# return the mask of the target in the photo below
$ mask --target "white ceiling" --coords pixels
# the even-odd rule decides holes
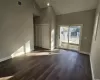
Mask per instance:
[[[47,3],[50,2],[50,3],[54,9],[57,15],[69,13],[82,11],[87,10],[95,9],[97,5],[98,1],[99,0],[36,0],[37,4],[41,7],[39,8],[43,8],[47,7]]]

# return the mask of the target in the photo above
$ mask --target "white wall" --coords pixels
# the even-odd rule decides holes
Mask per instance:
[[[97,12],[96,12],[95,27],[94,27],[93,41],[92,41],[91,55],[90,55],[90,60],[91,60],[92,74],[94,79],[100,79],[100,16],[99,15],[100,15],[100,1],[97,9]],[[97,33],[97,36],[96,36],[96,33]],[[98,27],[98,28],[97,28]],[[96,31],[97,31],[97,32]]]
[[[55,32],[56,34],[56,15],[54,9],[51,7],[50,20],[50,29],[51,27],[50,31],[51,35],[50,34],[51,38],[51,50],[54,50],[56,46],[56,42],[55,44],[56,38],[55,39],[56,35]]]
[[[3,58],[10,56],[15,52],[21,48],[23,46],[26,48],[27,48],[27,46],[25,47],[25,45],[27,45],[30,46],[26,43],[29,41],[31,50],[35,49],[34,48],[34,45],[33,40],[34,42],[33,36],[34,38],[33,31],[33,12],[36,16],[36,14],[39,14],[37,9],[34,9],[33,4],[34,6],[33,0],[20,0],[22,3],[21,7],[19,4],[18,6],[18,0],[0,0],[0,59]],[[27,52],[28,49],[26,49],[26,52]]]

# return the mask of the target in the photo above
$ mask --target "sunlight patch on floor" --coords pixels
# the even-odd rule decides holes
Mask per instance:
[[[0,80],[7,80],[13,77],[14,76],[6,76],[8,77],[4,77],[0,78]]]
[[[28,56],[40,56],[51,55],[58,54],[60,53],[48,52],[35,52],[26,54]]]

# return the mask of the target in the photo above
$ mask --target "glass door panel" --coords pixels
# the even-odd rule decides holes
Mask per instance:
[[[72,49],[79,50],[79,46],[80,42],[79,44],[80,38],[80,34],[81,26],[70,26],[69,29],[69,49]]]
[[[69,44],[68,40],[69,42],[68,38],[69,30],[68,32],[69,28],[68,26],[61,26],[60,29],[60,47],[63,48],[68,48],[68,42]]]
[[[81,26],[60,26],[60,48],[71,49],[75,50],[79,50],[80,46],[80,36]]]

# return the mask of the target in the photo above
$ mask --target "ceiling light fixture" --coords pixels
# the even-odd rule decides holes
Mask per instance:
[[[50,3],[47,3],[47,6],[50,6]]]

